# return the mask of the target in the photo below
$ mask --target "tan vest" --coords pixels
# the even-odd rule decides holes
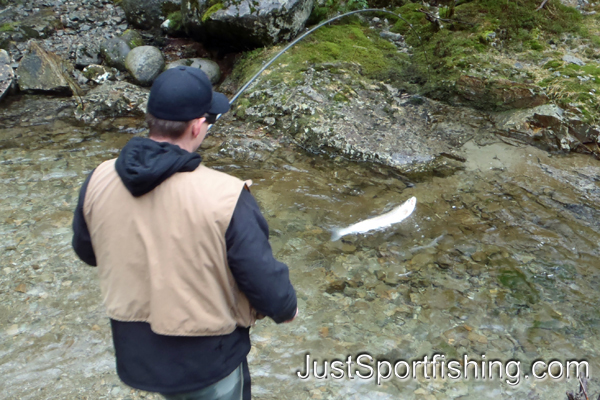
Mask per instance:
[[[245,182],[221,172],[215,171],[201,165],[192,172],[176,173],[147,194],[135,198],[126,188],[115,170],[115,159],[101,164],[92,175],[85,197],[84,213],[98,265],[101,289],[109,317],[120,321],[139,321],[148,322],[156,334],[187,336],[223,335],[233,332],[236,326],[248,327],[254,324],[256,316],[246,297],[238,288],[227,263],[225,235],[238,199]]]

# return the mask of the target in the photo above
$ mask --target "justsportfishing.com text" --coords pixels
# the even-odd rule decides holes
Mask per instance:
[[[426,356],[420,359],[388,361],[375,359],[368,354],[364,353],[355,357],[350,356],[345,360],[336,359],[332,360],[312,360],[310,354],[305,355],[305,362],[303,367],[297,370],[296,374],[301,379],[332,379],[336,380],[345,379],[375,379],[378,385],[389,379],[414,379],[421,376],[427,379],[447,379],[456,380],[461,379],[500,380],[512,386],[518,385],[522,379],[528,380],[532,379],[541,380],[550,379],[554,380],[576,378],[584,378],[589,379],[591,374],[589,363],[583,360],[551,360],[547,361],[539,360],[534,361],[527,365],[517,360],[502,361],[498,360],[486,360],[485,354],[473,359],[466,354],[461,360],[453,359],[447,360],[444,354],[435,354],[430,357]]]

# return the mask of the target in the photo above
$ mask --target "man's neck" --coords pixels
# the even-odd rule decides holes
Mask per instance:
[[[195,151],[192,147],[193,145],[187,141],[174,139],[168,137],[150,136],[148,138],[157,142],[166,142],[177,146],[184,150],[185,150],[189,152],[193,152]]]

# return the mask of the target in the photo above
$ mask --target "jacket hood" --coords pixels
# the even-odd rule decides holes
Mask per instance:
[[[195,170],[201,163],[201,156],[196,153],[191,153],[175,145],[165,142],[158,142],[148,138],[134,137],[125,145],[115,163],[115,168],[123,183],[133,196],[138,197],[148,193],[177,172],[189,172]]]

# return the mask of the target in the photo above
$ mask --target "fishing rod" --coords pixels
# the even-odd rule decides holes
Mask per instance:
[[[406,19],[399,14],[389,11],[381,9],[363,9],[349,12],[333,17],[317,25],[298,37],[290,43],[268,62],[239,90],[229,102],[231,106],[235,101],[266,69],[282,55],[307,36],[323,26],[337,20],[347,16],[360,13],[375,12],[392,15],[406,22],[410,28],[417,36],[422,46],[423,46],[422,40],[420,36]],[[218,114],[215,120],[215,123],[219,120],[222,114]],[[425,53],[426,63],[429,69],[429,63],[427,59],[426,51]],[[209,131],[213,124],[212,124],[208,128]]]

